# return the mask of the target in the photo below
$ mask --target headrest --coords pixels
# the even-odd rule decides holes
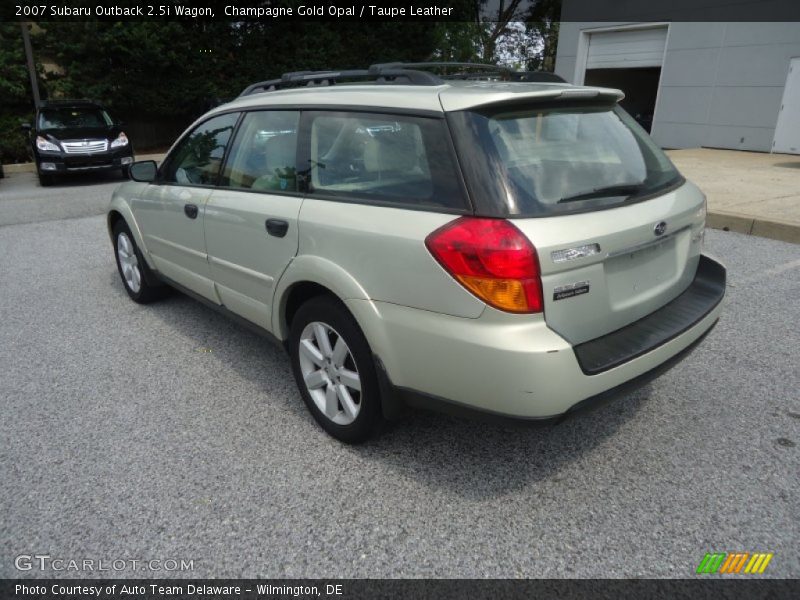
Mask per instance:
[[[419,133],[412,128],[408,128],[400,131],[388,133],[381,133],[367,141],[364,152],[364,163],[366,170],[370,172],[407,171],[417,167],[419,162],[418,151],[421,145],[421,141],[415,133]]]

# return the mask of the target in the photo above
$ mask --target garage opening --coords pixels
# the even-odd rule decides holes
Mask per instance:
[[[589,85],[616,88],[621,90],[625,93],[625,97],[620,103],[623,108],[634,117],[639,124],[649,133],[651,130],[661,71],[661,67],[645,67],[643,68],[623,68],[595,69],[587,70],[585,74],[585,84]]]
[[[621,89],[626,96],[621,104],[647,131],[651,131],[667,36],[667,27],[659,24],[614,30],[593,32],[589,34],[584,80],[584,84],[609,87]]]

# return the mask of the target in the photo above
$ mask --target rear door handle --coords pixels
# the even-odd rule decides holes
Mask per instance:
[[[191,219],[195,219],[198,215],[199,211],[198,206],[194,204],[185,204],[184,211],[187,217]]]
[[[281,238],[285,236],[288,230],[289,225],[287,221],[279,219],[274,219],[270,218],[272,219],[267,219],[265,224],[267,230],[270,235]]]

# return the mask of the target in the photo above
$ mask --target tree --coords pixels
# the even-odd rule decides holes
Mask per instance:
[[[440,23],[438,27],[439,45],[433,57],[446,61],[493,63],[503,63],[516,68],[553,70],[558,36],[558,23],[560,16],[561,0],[458,0],[453,4],[460,14],[472,15],[469,21]]]
[[[528,68],[554,72],[561,12],[561,0],[537,0],[526,16],[526,24],[528,29],[532,31],[534,36],[541,43],[541,50],[529,61]]]
[[[26,160],[28,155],[26,137],[20,127],[21,121],[32,119],[33,107],[23,44],[22,34],[19,22],[1,22],[0,27],[0,70],[3,74],[0,78],[0,146],[0,158],[5,162]]]

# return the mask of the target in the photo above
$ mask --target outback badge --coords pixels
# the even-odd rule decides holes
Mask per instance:
[[[555,287],[553,294],[553,300],[556,301],[561,300],[575,296],[589,293],[590,285],[588,281],[582,281],[571,284]]]

